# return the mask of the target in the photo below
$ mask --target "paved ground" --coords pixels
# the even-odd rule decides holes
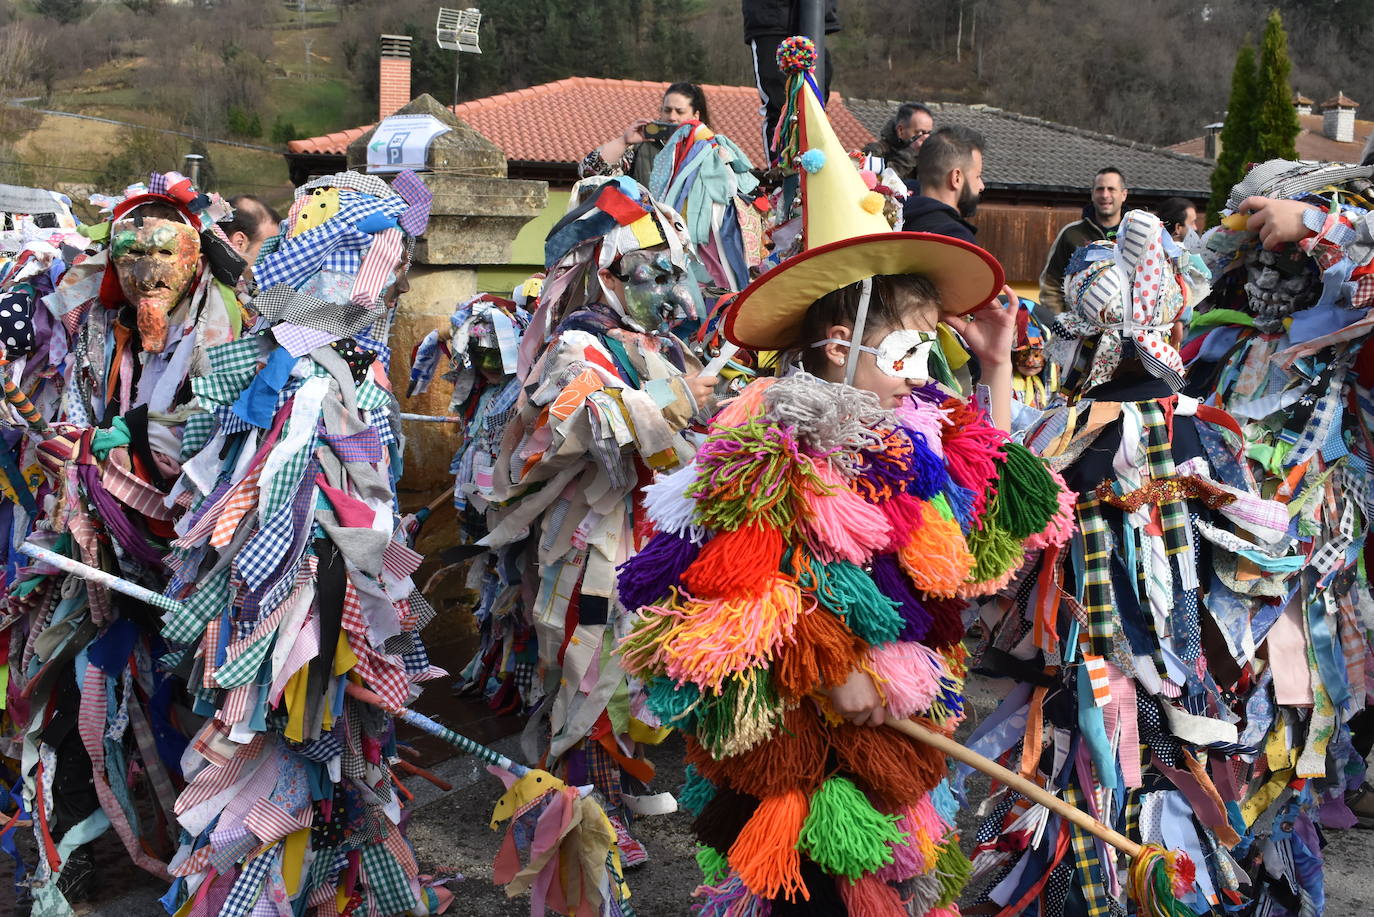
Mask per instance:
[[[510,900],[491,881],[491,864],[501,835],[488,829],[491,808],[502,788],[470,756],[448,757],[441,747],[426,740],[416,740],[428,763],[442,757],[431,769],[455,787],[445,794],[418,777],[405,782],[415,796],[409,830],[422,866],[435,874],[461,873],[465,879],[453,886],[457,898],[449,912],[456,917],[528,917],[529,905],[525,899]],[[651,862],[629,874],[639,917],[690,917],[690,896],[698,877],[687,814],[675,814],[637,821],[636,834],[650,852]],[[1327,871],[1328,917],[1365,917],[1374,913],[1374,831],[1329,832]],[[157,882],[134,871],[116,842],[108,835],[100,859],[107,879],[99,901],[78,905],[78,914],[99,917],[166,917],[155,898],[163,891]],[[656,750],[652,756],[659,769],[658,788],[680,786],[682,745],[675,738]],[[514,738],[496,738],[514,728],[515,720],[487,717],[476,720],[472,732],[508,755],[517,753]],[[1000,697],[995,682],[970,685],[971,719],[987,715]],[[444,689],[436,684],[427,704],[455,712],[452,702],[438,695]],[[986,791],[986,782],[971,785],[971,799]],[[966,831],[974,822],[972,807],[964,813]]]

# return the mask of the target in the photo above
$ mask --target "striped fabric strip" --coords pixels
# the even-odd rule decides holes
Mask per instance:
[[[400,262],[404,244],[403,232],[398,228],[393,227],[376,234],[363,259],[355,278],[350,298],[353,305],[371,310],[379,300],[381,291],[393,275]]]
[[[399,579],[409,576],[416,571],[424,560],[424,556],[400,542],[394,540],[389,542],[383,552],[383,566],[386,572]]]
[[[127,451],[122,447],[111,451],[110,460],[105,463],[101,481],[106,490],[117,500],[136,512],[153,519],[166,520],[171,519],[174,513],[164,505],[164,495],[149,483],[139,478],[122,464],[127,459]]]
[[[1111,680],[1106,659],[1099,655],[1094,654],[1085,650],[1083,656],[1094,698],[1094,705],[1100,707],[1107,706],[1112,700]]]
[[[197,773],[178,798],[175,809],[177,814],[182,814],[232,786],[238,779],[244,768],[261,754],[266,741],[266,734],[257,734],[248,744],[241,746],[229,761],[222,766],[211,764]]]

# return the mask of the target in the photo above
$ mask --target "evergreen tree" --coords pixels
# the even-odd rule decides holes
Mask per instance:
[[[1225,205],[1231,189],[1243,176],[1249,162],[1254,160],[1258,123],[1258,91],[1254,49],[1248,42],[1238,51],[1232,77],[1230,98],[1223,128],[1220,135],[1221,149],[1211,180],[1212,194],[1208,209],[1214,223]]]
[[[1254,160],[1260,162],[1275,158],[1297,159],[1295,140],[1301,129],[1292,100],[1293,94],[1290,82],[1291,63],[1288,54],[1288,42],[1279,11],[1272,9],[1267,22],[1261,46],[1258,80],[1258,114]]]

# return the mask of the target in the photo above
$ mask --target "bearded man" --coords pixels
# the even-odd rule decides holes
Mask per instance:
[[[930,136],[921,147],[917,167],[921,193],[908,199],[904,208],[902,230],[923,232],[952,237],[974,244],[977,228],[967,221],[975,214],[984,186],[982,178],[984,139],[978,132],[968,128],[953,126],[940,129]]]

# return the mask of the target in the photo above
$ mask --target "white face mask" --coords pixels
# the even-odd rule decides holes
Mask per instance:
[[[874,354],[877,367],[882,373],[895,378],[913,380],[929,379],[929,355],[939,336],[935,332],[901,329],[888,333],[875,348],[845,340],[833,338],[820,341],[811,346],[820,347],[832,343]]]

